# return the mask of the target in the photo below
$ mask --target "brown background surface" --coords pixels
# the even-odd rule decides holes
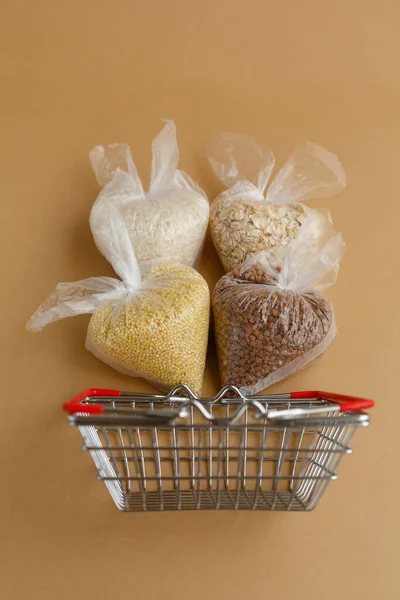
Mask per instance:
[[[269,598],[312,600],[399,598],[398,561],[399,518],[398,409],[399,267],[398,260],[400,125],[400,4],[395,0],[366,1],[266,0],[139,1],[16,0],[1,3],[0,35],[1,53],[0,134],[1,194],[2,418],[0,443],[1,597],[5,599],[134,598],[142,599]],[[112,273],[93,245],[88,225],[89,210],[98,190],[87,155],[95,143],[130,141],[139,170],[148,180],[151,141],[164,117],[176,119],[183,168],[199,181],[212,199],[220,189],[204,159],[204,147],[218,132],[234,130],[256,135],[274,148],[279,162],[302,140],[316,141],[340,155],[348,176],[347,190],[330,201],[336,225],[348,244],[337,285],[328,292],[335,305],[340,336],[321,360],[275,388],[281,390],[318,387],[376,398],[372,428],[359,431],[354,440],[355,455],[344,458],[337,482],[332,483],[316,512],[308,514],[223,513],[119,514],[102,484],[97,482],[89,455],[81,453],[79,433],[68,426],[60,404],[80,389],[92,385],[150,391],[150,385],[118,375],[84,350],[87,316],[63,321],[34,336],[23,331],[26,320],[56,282]],[[212,285],[222,272],[209,242],[200,268]],[[219,384],[214,360],[207,370],[204,393],[215,392]]]

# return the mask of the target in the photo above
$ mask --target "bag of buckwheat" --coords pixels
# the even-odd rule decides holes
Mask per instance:
[[[337,333],[332,304],[321,291],[336,281],[339,264],[344,248],[344,243],[340,234],[335,234],[329,217],[321,211],[312,211],[308,216],[296,239],[287,246],[276,246],[251,257],[236,269],[222,277],[217,284],[212,295],[212,303],[220,372],[222,385],[236,385],[245,394],[254,394],[285,378],[304,367],[324,352],[333,341]]]
[[[213,242],[225,271],[231,271],[249,257],[262,250],[281,245],[286,246],[297,236],[308,212],[312,210],[302,203],[306,200],[332,196],[344,188],[346,181],[344,170],[336,156],[318,145],[308,142],[296,149],[269,184],[274,167],[275,159],[272,150],[247,135],[226,133],[215,139],[208,149],[207,156],[214,173],[229,188],[212,201],[210,213],[210,228]]]
[[[167,258],[192,266],[196,264],[200,256],[208,224],[209,214],[209,205],[206,195],[194,181],[185,173],[178,169],[179,153],[176,137],[176,129],[173,121],[167,121],[159,135],[154,139],[150,189],[145,193],[128,145],[124,144],[112,144],[105,146],[97,146],[91,150],[90,157],[97,180],[103,188],[92,209],[90,217],[90,225],[97,246],[104,255],[101,238],[96,233],[108,219],[109,213],[116,210],[120,211],[126,222],[130,239],[139,262],[160,258]]]
[[[81,314],[92,314],[87,331],[86,348],[98,358],[115,369],[127,375],[143,378],[163,390],[168,390],[182,383],[188,384],[197,395],[201,393],[208,339],[210,300],[208,285],[201,275],[191,267],[172,260],[156,260],[138,265],[128,234],[126,224],[119,212],[110,214],[110,219],[98,233],[105,254],[120,279],[109,277],[93,277],[75,282],[59,283],[56,288],[36,311],[26,325],[29,331],[40,331],[51,322]]]

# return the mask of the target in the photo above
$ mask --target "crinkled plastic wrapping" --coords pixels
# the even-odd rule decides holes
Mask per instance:
[[[211,204],[210,219],[211,235],[220,260],[226,271],[230,271],[251,256],[263,250],[280,245],[286,246],[297,236],[310,209],[302,203],[307,200],[332,196],[344,188],[346,181],[344,171],[337,157],[320,146],[308,142],[296,149],[269,184],[274,167],[275,159],[272,150],[249,136],[238,134],[224,133],[210,145],[207,153],[210,164],[216,175],[228,188]]]
[[[245,394],[254,394],[285,378],[304,367],[324,352],[334,339],[337,333],[332,304],[322,293],[323,289],[335,282],[344,248],[344,243],[340,234],[334,233],[332,224],[327,214],[313,211],[304,224],[297,238],[288,247],[278,246],[262,252],[250,258],[241,266],[221,278],[214,290],[212,300],[220,373],[223,385],[236,385]]]
[[[89,154],[98,181],[103,187],[91,211],[90,224],[95,241],[100,251],[104,254],[102,239],[98,232],[108,220],[110,212],[118,210],[124,217],[132,244],[139,262],[161,258],[174,260],[190,266],[196,265],[200,256],[208,224],[209,214],[209,205],[206,195],[194,181],[185,173],[178,169],[179,155],[176,137],[176,129],[173,121],[167,121],[162,131],[153,141],[153,154],[150,189],[145,193],[128,144],[113,144],[105,146],[96,146]]]
[[[148,262],[139,268],[129,237],[125,221],[119,213],[115,212],[98,232],[99,238],[105,255],[121,279],[106,277],[94,277],[71,283],[59,283],[54,291],[36,311],[27,324],[27,330],[38,331],[53,321],[84,313],[92,313],[88,329],[86,346],[95,356],[115,369],[127,375],[142,377],[163,390],[168,390],[180,383],[187,383],[197,393],[201,392],[207,348],[210,306],[209,290],[206,281],[192,268],[172,260],[157,260]]]

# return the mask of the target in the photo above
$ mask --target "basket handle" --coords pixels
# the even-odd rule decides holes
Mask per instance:
[[[100,405],[82,404],[87,398],[95,396],[106,396],[117,397],[121,395],[121,392],[117,390],[93,388],[88,388],[80,393],[70,400],[63,404],[63,409],[70,414],[73,414],[83,412],[90,414],[103,414],[103,406]]]
[[[113,418],[104,414],[110,412],[109,408],[96,404],[83,404],[86,399],[94,397],[117,397],[130,394],[116,390],[95,388],[88,388],[69,401],[63,404],[63,409],[71,415],[79,413],[86,413],[90,415],[106,415],[100,418],[104,420],[100,423],[108,424],[114,422]],[[135,425],[162,425],[168,424],[180,416],[187,416],[182,407],[179,411],[167,410],[139,410],[135,411],[129,410],[129,414],[122,416],[122,420],[126,420],[126,424]]]
[[[339,405],[340,412],[351,412],[369,409],[374,407],[375,403],[373,400],[356,397],[334,393],[329,392],[317,391],[299,391],[290,393],[290,399],[303,399],[316,398],[333,401]]]
[[[290,399],[305,399],[318,398],[331,401],[337,404],[340,412],[353,412],[373,408],[375,404],[373,400],[334,393],[313,390],[311,391],[299,391],[288,394],[277,395],[274,397],[290,397]],[[83,412],[94,415],[103,414],[105,408],[101,405],[89,404],[83,404],[86,399],[94,396],[109,397],[118,397],[124,394],[118,390],[95,388],[88,388],[80,393],[70,400],[63,404],[63,409],[70,414],[74,414]]]

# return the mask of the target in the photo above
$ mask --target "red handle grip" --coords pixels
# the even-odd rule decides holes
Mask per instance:
[[[63,409],[70,414],[81,412],[92,414],[102,414],[103,410],[103,406],[100,405],[88,404],[83,405],[84,400],[90,397],[97,396],[120,396],[121,392],[117,390],[90,388],[83,391],[79,394],[69,401],[63,404]]]
[[[333,401],[340,405],[340,412],[349,412],[369,409],[374,407],[375,403],[373,400],[356,397],[334,393],[329,392],[317,391],[306,391],[292,392],[289,396],[293,399],[299,399],[318,398]]]

